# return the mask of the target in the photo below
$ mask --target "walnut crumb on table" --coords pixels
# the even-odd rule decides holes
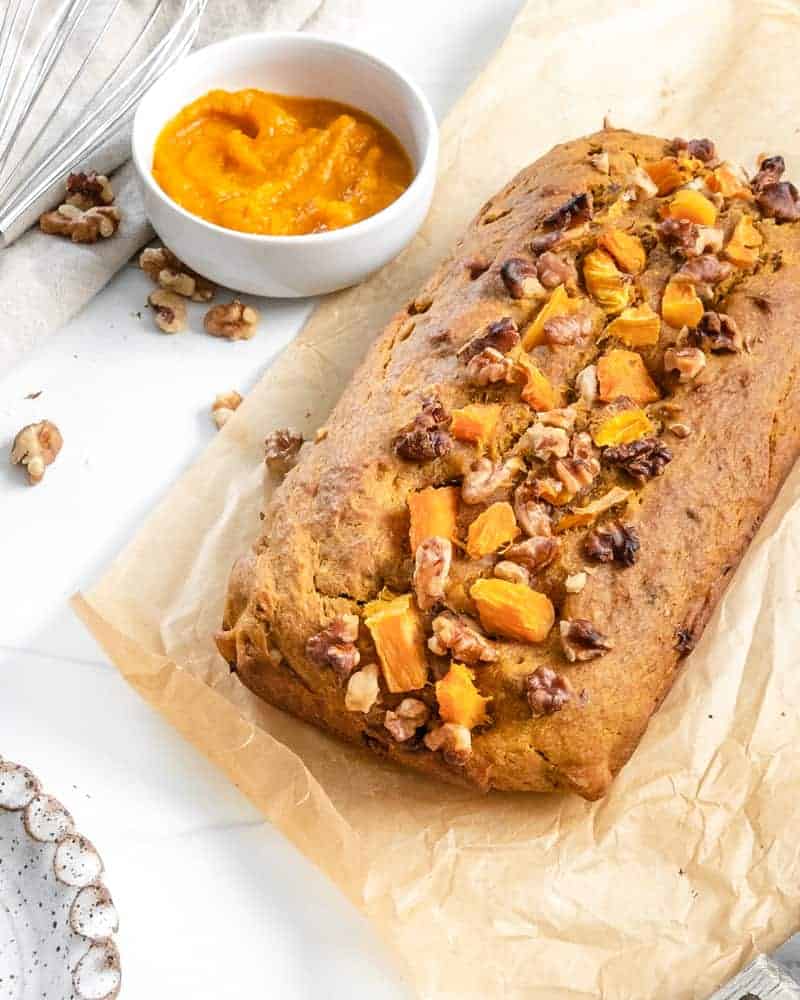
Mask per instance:
[[[10,458],[12,464],[20,464],[26,468],[29,485],[36,485],[43,479],[46,467],[54,462],[63,445],[63,438],[57,426],[48,419],[26,426],[19,431],[13,442]]]

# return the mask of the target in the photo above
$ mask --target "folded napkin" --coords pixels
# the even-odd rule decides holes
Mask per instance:
[[[116,168],[111,179],[118,203],[124,218],[116,236],[91,245],[75,245],[64,239],[42,234],[35,225],[35,214],[30,220],[32,227],[7,248],[0,250],[0,313],[5,321],[0,343],[0,373],[26,350],[72,318],[153,235],[144,213],[129,157],[129,132],[117,137],[101,156],[102,170]],[[242,32],[258,30],[307,30],[354,39],[360,26],[365,24],[369,0],[209,0],[200,27],[197,44],[201,46]],[[70,120],[71,109],[65,105],[59,112],[62,122],[54,121],[54,133]],[[94,85],[102,80],[104,67],[100,60]],[[39,114],[45,118],[52,108],[43,108]],[[35,120],[29,123],[32,132],[38,124]],[[24,133],[17,142],[24,148]],[[90,92],[89,84],[81,92]]]

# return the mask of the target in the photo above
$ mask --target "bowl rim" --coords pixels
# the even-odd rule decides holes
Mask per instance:
[[[438,125],[430,103],[420,87],[394,64],[358,46],[315,33],[291,31],[277,32],[264,31],[239,34],[205,46],[192,52],[153,83],[143,96],[135,112],[131,136],[131,152],[135,168],[142,182],[154,196],[160,199],[186,220],[212,233],[238,238],[245,243],[275,247],[283,245],[295,247],[333,243],[370,233],[394,221],[425,185],[431,172],[435,173],[439,142]],[[421,111],[425,127],[425,143],[419,163],[410,184],[397,199],[373,215],[350,225],[318,233],[279,235],[251,233],[218,225],[190,212],[169,196],[154,179],[151,166],[145,166],[140,135],[142,128],[143,106],[152,93],[168,84],[170,79],[185,67],[188,62],[211,50],[229,48],[254,40],[264,42],[286,42],[301,47],[310,42],[334,50],[349,58],[365,59],[391,74],[408,89],[411,98]],[[160,128],[164,127],[169,119],[165,119]]]

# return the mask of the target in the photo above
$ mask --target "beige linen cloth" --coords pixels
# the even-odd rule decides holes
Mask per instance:
[[[6,249],[0,248],[0,372],[4,371],[21,353],[64,324],[89,301],[152,235],[140,199],[132,164],[123,162],[129,157],[129,129],[124,130],[101,155],[103,170],[121,165],[112,178],[117,202],[123,212],[123,222],[115,238],[89,246],[76,246],[65,240],[45,236],[34,227]],[[197,42],[198,46],[250,30],[309,30],[357,40],[360,29],[375,12],[376,0],[208,0]],[[142,10],[152,9],[153,0],[126,0],[115,17],[124,24],[139,24]],[[37,106],[25,132],[18,139],[20,151],[51,109]],[[91,60],[92,78],[81,88],[87,97],[109,67],[108,60]],[[64,107],[52,131],[54,138],[70,120],[75,107]],[[92,37],[89,29],[73,43],[79,52],[88,47]],[[101,23],[103,4],[97,4],[97,23]],[[33,225],[39,212],[32,212],[28,220]],[[178,11],[181,4],[173,0],[171,8]]]
[[[383,320],[410,296],[482,202],[518,169],[559,140],[596,129],[607,112],[617,124],[668,135],[713,136],[724,154],[750,166],[760,150],[786,153],[790,176],[800,176],[800,134],[796,131],[798,5],[776,0],[720,0],[715,4],[560,0],[527,4],[503,47],[449,117],[443,131],[440,181],[431,215],[407,252],[364,285],[328,299],[190,471],[185,474],[98,583],[74,602],[77,610],[134,689],[213,762],[372,919],[399,955],[419,995],[427,998],[537,1000],[706,998],[755,953],[780,944],[800,922],[800,468],[790,477],[673,690],[605,800],[591,804],[570,796],[478,795],[395,770],[260,702],[226,669],[210,638],[220,622],[229,565],[257,536],[262,505],[263,437],[273,427],[295,422],[309,435],[320,425]]]

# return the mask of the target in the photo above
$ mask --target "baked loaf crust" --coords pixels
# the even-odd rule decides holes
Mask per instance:
[[[245,684],[270,703],[404,765],[481,788],[538,791],[569,788],[590,799],[600,797],[631,754],[697,638],[800,449],[800,202],[778,156],[765,160],[754,178],[719,160],[708,139],[684,143],[610,129],[557,147],[518,175],[481,209],[466,234],[416,298],[377,338],[316,442],[306,444],[267,508],[260,540],[234,567],[218,648]],[[271,439],[272,459],[280,458],[280,440]],[[415,510],[411,553],[409,508]]]

